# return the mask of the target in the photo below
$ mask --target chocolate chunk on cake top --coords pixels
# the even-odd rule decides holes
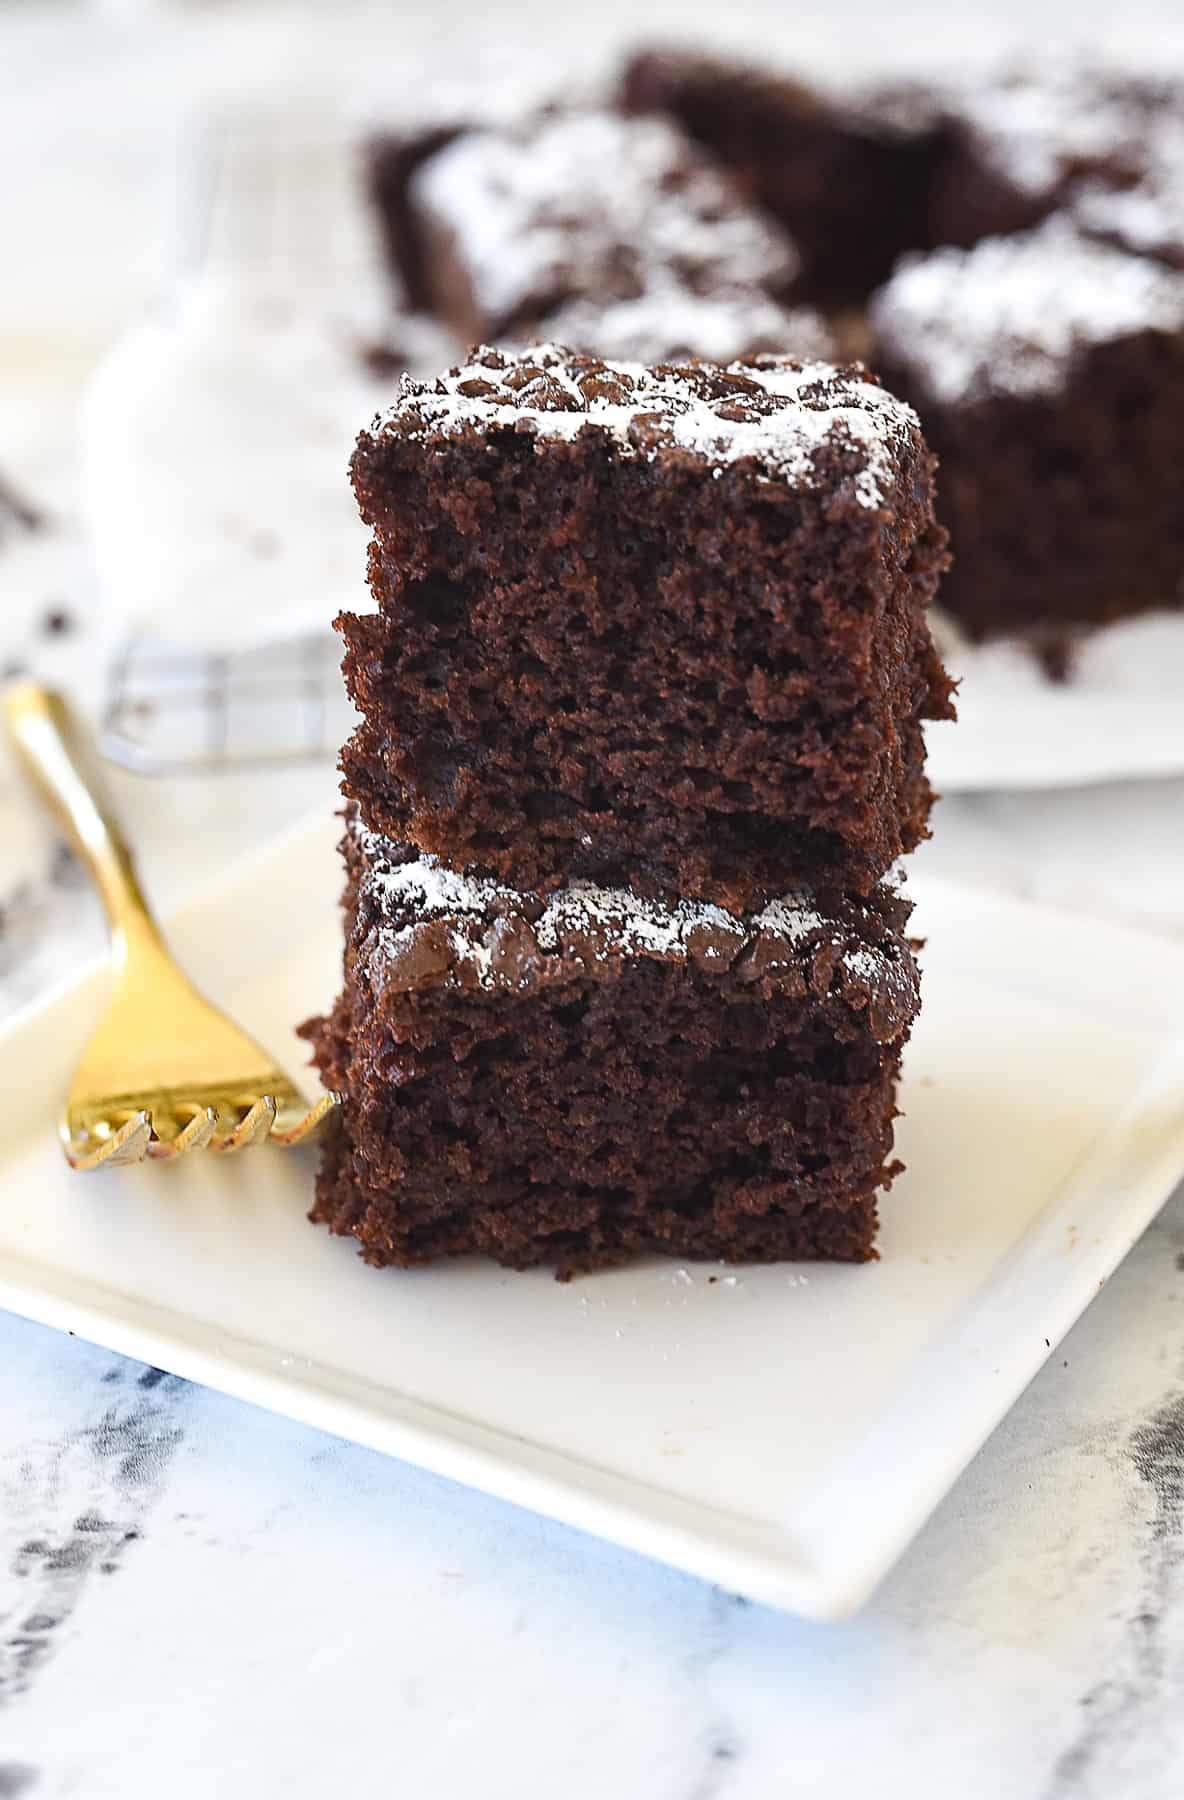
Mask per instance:
[[[1029,233],[985,241],[967,252],[949,248],[908,260],[872,304],[877,362],[887,381],[916,405],[940,462],[942,511],[957,553],[941,601],[970,635],[1046,634],[1184,602],[1184,307],[1184,275],[1084,238],[1058,217]]]
[[[749,909],[793,887],[866,892],[925,832],[931,797],[924,773],[923,720],[951,716],[949,683],[934,650],[925,613],[945,562],[945,535],[933,516],[933,463],[914,415],[861,369],[771,357],[643,368],[544,346],[521,352],[484,350],[434,383],[403,382],[397,402],[360,437],[353,461],[354,488],[373,537],[369,569],[377,613],[343,617],[346,680],[363,720],[342,754],[346,788],[369,826],[460,866],[479,865],[521,890],[544,890],[578,877]]]
[[[363,830],[354,819],[347,830],[346,988],[332,1015],[307,1027],[324,1080],[346,1097],[341,1133],[326,1149],[313,1217],[357,1240],[371,1263],[408,1265],[475,1250],[516,1268],[549,1262],[563,1274],[612,1264],[640,1251],[740,1261],[812,1256],[861,1261],[873,1254],[877,1191],[890,1180],[896,1068],[918,1006],[917,970],[903,931],[909,907],[888,887],[828,914],[797,893],[741,918],[710,905],[648,900],[629,891],[573,883],[545,898],[447,868]]]

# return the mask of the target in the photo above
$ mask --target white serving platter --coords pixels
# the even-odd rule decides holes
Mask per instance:
[[[518,1276],[475,1261],[407,1273],[367,1269],[346,1243],[305,1222],[314,1170],[310,1155],[268,1151],[75,1177],[63,1166],[53,1133],[56,1102],[103,995],[100,968],[14,1021],[0,1038],[5,1117],[0,1155],[0,1304],[256,1403],[462,1480],[771,1604],[823,1619],[848,1613],[868,1595],[1184,1174],[1184,947],[926,879],[914,883],[918,929],[927,936],[925,1009],[907,1059],[898,1147],[909,1168],[885,1202],[881,1262],[861,1268],[804,1265],[737,1269],[655,1261],[562,1285],[542,1271]],[[331,998],[338,970],[336,820],[309,820],[176,916],[171,937],[199,982],[298,1067],[303,1059],[291,1026]]]

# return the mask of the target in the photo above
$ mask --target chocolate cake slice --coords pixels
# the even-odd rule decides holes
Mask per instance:
[[[949,684],[933,649],[925,610],[945,561],[945,536],[932,515],[932,461],[913,414],[860,369],[761,356],[724,366],[611,364],[551,346],[515,353],[486,350],[433,384],[404,380],[396,404],[359,438],[352,469],[362,515],[374,531],[369,573],[378,613],[343,616],[346,682],[363,720],[342,754],[346,789],[371,827],[460,865],[481,865],[519,889],[548,889],[573,876],[749,908],[796,885],[866,892],[925,832],[931,796],[925,777],[922,720],[950,716]]]
[[[933,189],[930,243],[969,247],[986,237],[1007,235],[1030,229],[1073,202],[1082,189],[1096,195],[1118,195],[1147,178],[1159,144],[1178,130],[1184,102],[1184,83],[1179,79],[1075,59],[1054,61],[1037,68],[1020,67],[973,77],[947,89],[943,102],[948,142]]]
[[[399,299],[414,309],[428,309],[433,298],[433,285],[427,249],[423,241],[418,215],[410,200],[410,186],[420,166],[463,134],[464,124],[448,117],[408,132],[376,132],[366,144],[366,185],[388,263],[396,281]]]
[[[409,1265],[475,1250],[515,1268],[550,1262],[563,1274],[612,1264],[640,1251],[737,1261],[808,1257],[861,1260],[873,1255],[877,1194],[896,1171],[891,1159],[896,1069],[918,1005],[917,969],[903,933],[909,906],[889,887],[825,913],[796,893],[743,918],[704,904],[647,900],[633,892],[571,882],[545,898],[452,870],[364,831],[354,819],[347,830],[345,990],[332,1015],[307,1027],[324,1081],[344,1094],[343,1130],[325,1151],[313,1218],[357,1240],[370,1263]]]
[[[639,51],[628,63],[621,80],[620,102],[628,114],[666,114],[731,172],[742,191],[787,229],[803,258],[798,295],[829,305],[858,303],[887,276],[901,251],[929,244],[930,191],[946,145],[946,122],[936,96],[917,84],[882,85],[837,95],[794,76],[691,51],[670,48]]]
[[[418,171],[437,153],[471,131],[500,128],[525,118],[583,103],[583,95],[564,82],[557,93],[554,56],[501,38],[482,44],[479,54],[445,66],[435,58],[417,80],[402,80],[395,100],[385,80],[361,109],[364,122],[361,157],[366,187],[400,307],[422,310],[430,306],[433,284],[418,214],[411,198],[411,185]]]
[[[742,201],[731,182],[665,121],[625,119],[612,112],[576,109],[535,115],[508,127],[465,133],[423,161],[408,189],[434,308],[465,342],[519,339],[551,330],[546,322],[565,304],[580,300],[600,306],[661,290],[708,296],[725,286],[783,296],[799,267],[796,249],[781,230]]]
[[[1032,233],[985,241],[970,251],[946,249],[907,261],[872,305],[876,363],[891,386],[916,405],[941,464],[941,512],[951,534],[956,561],[942,588],[942,604],[972,638],[1016,633],[1056,647],[1078,630],[1143,610],[1184,604],[1184,275],[1079,236],[1064,219],[1053,219]]]

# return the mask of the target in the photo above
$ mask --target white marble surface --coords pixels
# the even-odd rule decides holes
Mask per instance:
[[[805,1626],[463,1490],[18,1320],[0,1315],[0,1800],[376,1796],[684,1800],[961,1794],[964,1800],[1179,1800],[1184,1778],[1184,1195],[1178,1195],[1000,1429],[867,1610],[844,1626]],[[160,25],[132,40],[132,6],[93,15],[28,6],[0,16],[0,151],[29,155],[30,180],[0,189],[0,241],[22,279],[0,282],[0,467],[53,510],[59,528],[39,541],[0,544],[0,666],[21,662],[95,692],[85,555],[70,529],[72,410],[86,368],[155,280],[159,137],[193,83],[242,84],[254,14],[183,17],[184,56]],[[924,856],[954,874],[1173,934],[1184,929],[1184,781],[1146,786],[946,802]],[[331,791],[330,770],[116,786],[162,905]],[[31,996],[102,942],[92,903],[0,765],[0,1015]],[[1075,9],[1081,33],[1152,35],[1167,8]],[[55,103],[61,141],[37,180],[27,131]],[[966,14],[911,7],[906,16],[954,52]],[[805,10],[802,38],[820,54],[840,40],[841,19]],[[45,615],[64,608],[79,629],[47,635]],[[995,15],[1018,30],[1019,4]]]

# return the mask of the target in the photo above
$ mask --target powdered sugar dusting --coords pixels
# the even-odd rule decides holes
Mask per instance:
[[[554,339],[594,355],[655,363],[691,356],[726,362],[759,351],[787,352],[807,360],[831,359],[835,353],[834,339],[822,316],[807,308],[785,309],[767,294],[755,289],[725,288],[703,295],[665,279],[656,281],[637,297],[601,303],[588,299],[568,303],[548,319],[548,330]]]
[[[1064,381],[1070,362],[1085,348],[1140,331],[1184,331],[1184,276],[1078,234],[1068,222],[1055,218],[1033,232],[984,241],[969,252],[949,248],[907,258],[873,303],[872,318],[880,343],[891,357],[912,369],[933,398],[948,401],[980,398],[992,394],[1024,395],[1055,391]]]
[[[1073,197],[1072,211],[1082,229],[1110,237],[1128,249],[1170,259],[1180,266],[1184,265],[1184,119],[1174,114],[1147,141],[1143,171],[1133,186],[1117,189],[1097,181],[1084,183]]]
[[[846,951],[844,959],[846,966],[854,973],[869,980],[874,980],[883,967],[883,958],[870,950],[860,948]]]
[[[553,951],[574,934],[592,930],[625,954],[685,955],[693,933],[707,929],[734,937],[738,945],[752,929],[752,923],[711,904],[682,901],[670,904],[640,896],[625,888],[608,888],[577,880],[549,897],[533,928],[540,948]],[[485,917],[500,910],[520,910],[525,896],[486,876],[450,870],[429,854],[402,863],[392,859],[391,848],[380,836],[353,825],[367,863],[366,886],[395,905],[413,911],[418,921],[446,918]],[[786,918],[794,917],[802,934],[822,923],[818,915],[806,910],[802,901],[776,902]]]
[[[962,85],[950,112],[970,136],[980,159],[1024,193],[1037,198],[1051,197],[1064,180],[1090,170],[1137,168],[1148,123],[1159,109],[1172,105],[1168,85],[1069,60],[1035,72],[1013,71]]]
[[[367,862],[367,884],[374,890],[411,909],[422,919],[486,913],[499,902],[514,898],[514,892],[490,879],[452,870],[430,855],[406,862],[393,861],[390,845],[380,836],[352,822],[351,830],[359,843]]]
[[[907,78],[886,79],[879,75],[858,80],[835,91],[831,101],[843,117],[857,128],[877,136],[906,141],[927,139],[945,124],[950,90],[950,82]]]
[[[390,842],[353,819],[349,827],[366,863],[361,885],[387,915],[413,914],[412,923],[379,925],[370,948],[371,968],[388,963],[412,946],[420,930],[438,920],[446,925],[453,964],[473,986],[492,988],[505,984],[494,969],[493,928],[496,920],[533,914],[532,934],[542,954],[563,953],[578,944],[581,955],[603,961],[611,957],[647,956],[679,961],[695,954],[708,968],[714,960],[729,966],[744,950],[759,944],[765,971],[791,966],[802,947],[821,948],[829,944],[840,950],[839,965],[870,988],[904,991],[915,984],[915,969],[895,955],[890,944],[850,945],[850,929],[819,911],[805,892],[780,897],[753,914],[737,915],[711,903],[652,899],[627,890],[573,880],[537,907],[536,900],[490,878],[447,868],[429,854],[400,862]]]
[[[782,230],[740,200],[725,177],[692,149],[682,135],[660,118],[630,119],[608,111],[576,111],[540,115],[511,130],[468,132],[425,164],[413,183],[413,199],[452,236],[480,311],[488,319],[503,320],[537,296],[549,301],[553,291],[574,295],[627,297],[644,290],[658,271],[692,290],[730,281],[738,285],[785,284],[797,271],[799,255]]]
[[[534,930],[541,949],[557,949],[574,934],[594,933],[621,953],[681,957],[687,955],[692,935],[705,929],[743,940],[744,923],[717,906],[682,901],[671,905],[639,896],[626,889],[601,887],[578,880],[551,896]]]
[[[767,904],[752,922],[756,929],[772,932],[794,944],[824,927],[825,922],[822,916],[807,906],[801,896],[777,899]]]
[[[671,449],[687,452],[717,467],[751,458],[759,479],[780,481],[801,492],[820,486],[819,455],[827,446],[851,454],[850,488],[858,503],[872,509],[885,506],[897,480],[902,456],[920,437],[915,413],[853,367],[842,369],[828,363],[762,354],[726,364],[647,365],[582,356],[553,343],[517,351],[478,349],[468,362],[429,385],[404,377],[396,405],[375,421],[375,432],[419,439],[501,427],[533,432],[537,439],[573,439],[588,428],[611,435],[623,454],[651,460]]]

